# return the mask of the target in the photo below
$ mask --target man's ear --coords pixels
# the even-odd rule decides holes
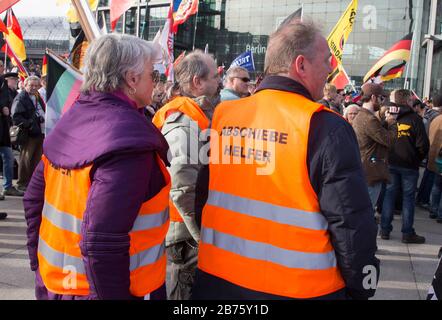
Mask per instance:
[[[299,55],[294,61],[291,66],[294,70],[295,72],[301,76],[303,76],[305,73],[305,57],[301,55]]]
[[[199,88],[201,84],[201,79],[199,77],[195,76],[194,76],[192,80],[192,84],[194,88]]]

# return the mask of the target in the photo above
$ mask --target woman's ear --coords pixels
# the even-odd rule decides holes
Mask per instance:
[[[130,88],[134,88],[138,83],[139,79],[139,76],[136,75],[134,71],[128,71],[125,76],[125,80],[127,84]]]

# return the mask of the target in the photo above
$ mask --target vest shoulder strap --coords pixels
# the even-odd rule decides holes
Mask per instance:
[[[204,113],[197,103],[190,98],[186,97],[178,97],[173,100],[161,108],[155,115],[152,121],[155,126],[161,130],[166,120],[169,115],[175,112],[180,112],[186,115],[192,119],[192,120],[197,122],[201,130],[205,130],[209,127],[210,121]]]

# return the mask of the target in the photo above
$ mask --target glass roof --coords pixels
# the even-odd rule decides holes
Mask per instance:
[[[70,41],[70,32],[69,25],[64,17],[26,17],[24,18],[18,18],[20,25],[22,29],[23,36],[25,40],[37,40],[60,41]]]

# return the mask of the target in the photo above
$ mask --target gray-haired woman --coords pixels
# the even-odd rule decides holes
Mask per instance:
[[[159,52],[152,44],[132,36],[121,35],[105,35],[91,43],[86,55],[85,78],[79,99],[67,113],[62,117],[45,142],[43,158],[33,176],[24,199],[25,212],[28,225],[28,246],[32,270],[36,272],[36,295],[38,299],[100,299],[165,298],[165,286],[166,260],[164,248],[164,240],[168,227],[168,199],[170,180],[164,166],[168,145],[158,130],[144,119],[142,108],[150,102],[153,85],[157,79],[152,79],[153,65]]]

